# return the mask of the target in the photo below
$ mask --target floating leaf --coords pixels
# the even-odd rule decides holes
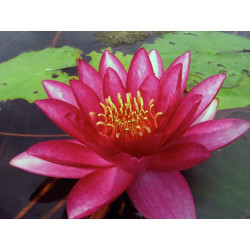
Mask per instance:
[[[174,32],[163,35],[161,38],[156,39],[154,43],[150,44],[143,44],[142,46],[148,51],[152,49],[157,49],[161,55],[165,68],[168,67],[173,60],[180,55],[189,50],[191,51],[191,61],[190,74],[188,80],[188,87],[191,88],[207,77],[223,72],[227,74],[227,77],[218,95],[220,102],[219,109],[224,109],[236,107],[244,107],[250,104],[249,93],[250,95],[250,69],[249,65],[250,57],[250,43],[248,39],[234,35],[220,32]]]
[[[71,77],[66,73],[61,71],[63,69],[76,66],[76,59],[80,57],[82,51],[78,49],[67,46],[60,48],[49,48],[39,51],[33,51],[24,53],[6,62],[0,63],[0,100],[2,101],[11,100],[19,98],[25,99],[31,103],[38,99],[42,99],[47,97],[41,82],[45,79],[51,79],[67,83]]]

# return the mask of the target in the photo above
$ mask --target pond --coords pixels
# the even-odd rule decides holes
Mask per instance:
[[[114,32],[0,32],[0,160],[0,218],[53,218],[67,218],[66,207],[67,195],[78,180],[47,177],[26,172],[8,165],[11,159],[22,152],[35,143],[52,139],[69,138],[34,105],[34,100],[45,98],[45,93],[39,84],[44,77],[66,82],[77,75],[75,59],[80,56],[94,66],[98,61],[102,52],[106,48],[110,48],[128,65],[132,55],[142,46],[148,51],[154,47],[159,50],[163,59],[167,58],[166,67],[172,62],[174,58],[188,50],[192,53],[191,67],[190,71],[191,75],[188,81],[187,91],[203,79],[211,75],[224,72],[227,74],[227,80],[219,94],[220,105],[215,119],[233,117],[250,121],[250,70],[249,65],[250,53],[250,32]],[[198,218],[250,218],[250,168],[249,163],[250,133],[249,131],[232,144],[212,153],[211,158],[188,170],[183,171],[193,194]],[[139,219],[144,218],[135,208],[125,192],[110,205],[88,218],[128,218]],[[47,70],[40,75],[33,74],[41,63],[36,53],[26,65],[24,57],[15,61],[15,57],[29,51],[37,51],[48,61],[40,67],[53,67],[48,74]],[[43,50],[47,48],[60,48],[67,46],[63,54]],[[14,64],[15,68],[8,64],[5,68],[1,67],[7,61]],[[9,73],[13,74],[9,83],[5,78]],[[182,36],[186,39],[186,48],[184,48]],[[62,57],[70,60],[58,62]],[[34,81],[34,85],[30,85],[29,78]],[[16,85],[10,82],[15,80]]]

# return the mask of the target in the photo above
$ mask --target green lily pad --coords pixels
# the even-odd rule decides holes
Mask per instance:
[[[51,79],[67,83],[71,76],[64,72],[62,72],[62,69],[76,66],[76,59],[81,57],[82,51],[78,49],[67,46],[60,48],[49,48],[39,51],[33,51],[24,53],[6,62],[0,63],[0,100],[2,101],[11,100],[19,98],[25,99],[31,103],[38,99],[42,99],[47,97],[41,82],[45,79]]]
[[[250,159],[249,152],[250,142],[250,130],[241,137],[230,145],[214,152],[212,154],[211,158],[191,169],[184,171],[184,175],[186,178],[193,194],[198,218],[206,219],[207,218],[250,218],[250,170],[249,165]],[[244,109],[231,109],[219,111],[216,118],[233,117],[239,117],[248,120],[250,119],[250,107]]]
[[[249,93],[250,95],[250,69],[249,65],[250,59],[250,43],[249,39],[221,32],[206,32],[174,32],[163,35],[162,38],[156,39],[154,43],[141,45],[148,51],[152,49],[157,49],[161,55],[165,67],[168,67],[175,58],[189,50],[191,51],[191,62],[190,73],[187,86],[191,88],[207,77],[220,73],[226,73],[227,77],[218,95],[220,102],[219,109],[226,109],[236,107],[244,107],[250,104]]]

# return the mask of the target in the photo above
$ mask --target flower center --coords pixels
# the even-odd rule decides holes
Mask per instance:
[[[105,99],[105,103],[99,103],[102,107],[104,112],[97,115],[100,120],[95,124],[101,129],[101,133],[111,138],[116,139],[120,138],[129,139],[136,139],[142,137],[144,137],[156,130],[158,126],[157,121],[158,116],[162,115],[162,112],[155,113],[154,108],[154,99],[151,99],[148,104],[148,110],[145,109],[143,99],[139,91],[137,91],[137,97],[132,98],[131,93],[126,93],[126,102],[123,101],[120,93],[117,94],[118,102],[118,108],[113,102],[110,96]]]

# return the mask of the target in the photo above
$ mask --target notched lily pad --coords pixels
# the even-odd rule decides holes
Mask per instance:
[[[47,97],[41,82],[45,79],[50,79],[68,83],[68,80],[73,77],[69,75],[65,72],[61,71],[65,68],[76,66],[76,59],[81,57],[82,51],[78,49],[67,46],[60,48],[47,48],[43,50],[27,52],[20,55],[10,60],[0,64],[0,101],[5,101],[9,99],[11,100],[19,98],[25,99],[31,103],[38,99],[42,99]]]

